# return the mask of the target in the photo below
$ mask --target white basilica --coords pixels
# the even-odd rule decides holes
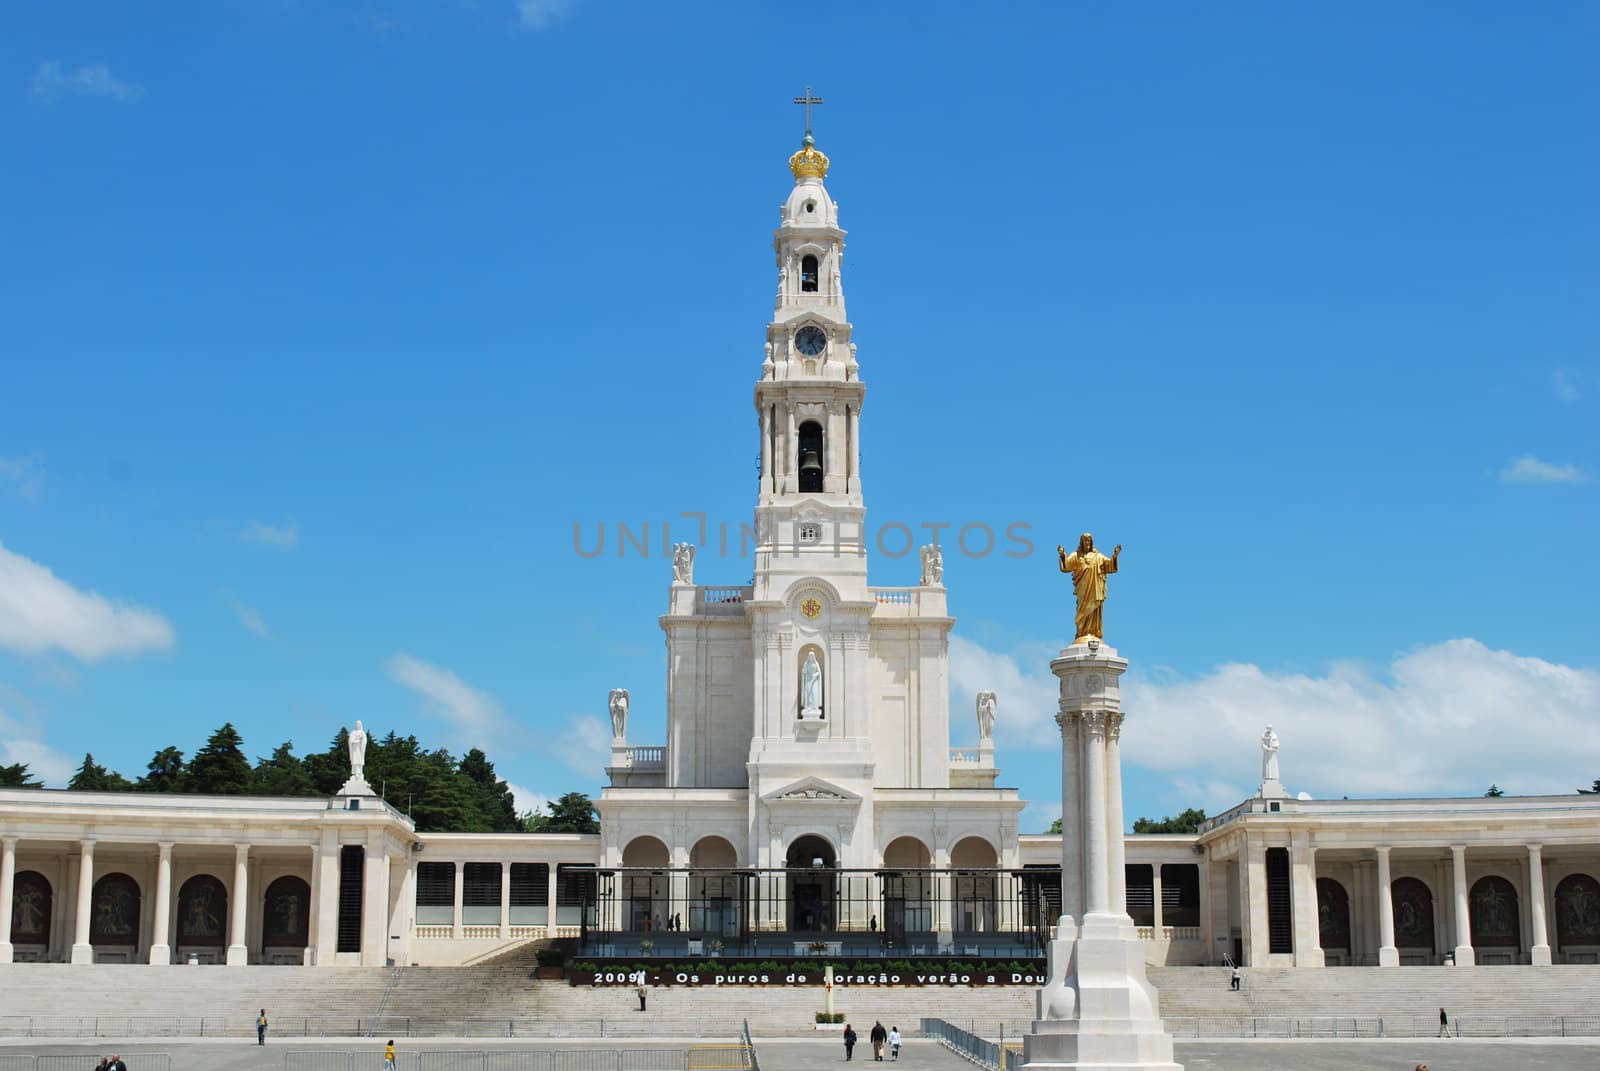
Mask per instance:
[[[351,782],[332,799],[278,799],[0,789],[0,962],[472,965],[532,942],[565,941],[596,963],[693,956],[1038,959],[1062,910],[1062,837],[1019,834],[1019,794],[998,784],[992,730],[1007,697],[980,693],[973,722],[950,723],[947,642],[952,625],[938,547],[925,548],[917,587],[870,585],[859,460],[866,389],[845,309],[839,212],[824,183],[830,163],[808,136],[789,162],[794,178],[775,233],[777,297],[754,390],[761,461],[753,583],[745,587],[696,585],[693,546],[676,547],[663,629],[668,649],[667,741],[642,747],[627,740],[628,693],[611,693],[613,740],[598,835],[423,834],[364,785],[355,754]],[[1270,736],[1260,792],[1190,835],[1125,836],[1105,881],[1126,906],[1151,963],[1295,966],[1600,962],[1600,796],[1411,800],[1297,800],[1282,788]],[[1125,732],[1138,733],[1139,711],[1127,710]]]

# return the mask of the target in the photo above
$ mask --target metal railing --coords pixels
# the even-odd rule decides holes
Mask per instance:
[[[991,1041],[942,1019],[922,1018],[920,1022],[920,1030],[923,1037],[936,1040],[955,1053],[984,1068],[998,1071],[1001,1058],[1001,1047],[999,1043]]]
[[[1274,1016],[1218,1017],[1165,1016],[1165,1029],[1175,1038],[1208,1039],[1312,1039],[1427,1038],[1436,1036],[1440,1029],[1436,1016]],[[1600,1037],[1600,1014],[1555,1016],[1451,1016],[1450,1036],[1479,1038],[1532,1037]],[[929,1024],[942,1024],[937,1028],[972,1037],[1001,1039],[1002,1043],[1019,1039],[1032,1029],[1029,1020],[923,1020],[923,1035],[946,1040],[942,1034],[930,1032]]]
[[[76,1054],[56,1054],[36,1055],[17,1053],[0,1054],[0,1071],[80,1071],[92,1065],[94,1057]],[[167,1053],[120,1053],[124,1061],[144,1071],[170,1071],[171,1055]]]
[[[689,1055],[685,1049],[652,1048],[648,1049],[478,1050],[454,1050],[400,1051],[396,1053],[396,1071],[688,1071]],[[331,1050],[288,1051],[284,1057],[284,1071],[355,1071],[373,1066],[374,1056],[381,1056],[381,1050],[365,1049],[361,1051]],[[70,1070],[81,1071],[81,1065]]]
[[[749,1028],[748,1018],[742,1022],[742,1040],[745,1047],[745,1052],[750,1071],[760,1071],[759,1061]]]

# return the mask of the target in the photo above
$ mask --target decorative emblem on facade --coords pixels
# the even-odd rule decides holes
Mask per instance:
[[[800,608],[803,616],[808,619],[816,619],[822,614],[822,604],[820,600],[814,596],[805,598],[802,602]]]
[[[1103,684],[1103,680],[1100,674],[1090,674],[1084,676],[1084,688],[1086,694],[1093,694],[1101,691]]]
[[[846,799],[844,795],[827,789],[813,788],[798,789],[781,795],[776,798],[784,800],[827,800],[842,801]]]

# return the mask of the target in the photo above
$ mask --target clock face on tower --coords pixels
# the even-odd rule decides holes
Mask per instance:
[[[795,334],[795,345],[799,352],[806,357],[815,357],[823,351],[827,344],[827,336],[821,329],[813,325],[806,325]]]

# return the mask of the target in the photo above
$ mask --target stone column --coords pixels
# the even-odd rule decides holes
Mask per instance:
[[[1084,776],[1083,825],[1085,864],[1085,920],[1090,916],[1110,912],[1109,864],[1109,829],[1106,799],[1105,711],[1085,713],[1083,737],[1085,748]]]
[[[1451,845],[1453,872],[1452,882],[1455,907],[1454,915],[1456,942],[1454,956],[1455,966],[1474,966],[1475,960],[1471,939],[1469,904],[1469,892],[1466,873],[1466,845]]]
[[[408,846],[403,855],[389,857],[389,871],[392,876],[397,860],[401,870],[401,887],[390,914],[389,935],[398,940],[398,946],[391,949],[396,966],[409,965],[409,950],[414,927],[416,889],[416,861]]]
[[[249,845],[237,845],[233,884],[230,893],[229,905],[230,909],[229,942],[226,952],[226,964],[230,966],[243,966],[248,964],[247,931],[247,919],[249,891],[248,871]]]
[[[772,491],[774,475],[772,465],[771,447],[772,443],[771,430],[771,404],[764,401],[761,405],[759,422],[761,442],[760,454],[761,464],[761,497],[768,497]]]
[[[1152,933],[1154,939],[1161,940],[1163,936],[1164,918],[1162,899],[1163,889],[1161,875],[1161,864],[1157,861],[1151,863],[1152,869]]]
[[[386,966],[388,961],[389,885],[389,858],[384,836],[380,831],[370,831],[364,855],[361,961],[363,966]]]
[[[1118,737],[1122,723],[1119,680],[1128,663],[1101,641],[1069,646],[1050,666],[1060,681],[1059,723],[1063,730],[1063,913],[1048,952],[1048,982],[1038,995],[1037,1015],[1024,1042],[1024,1064],[1032,1069],[1098,1069],[1103,1068],[1179,1070],[1173,1059],[1172,1041],[1159,1016],[1157,993],[1146,977],[1145,952],[1126,909],[1123,879],[1112,870],[1123,865]],[[1082,876],[1081,918],[1068,913],[1067,885],[1074,873]]]
[[[1320,945],[1320,917],[1316,886],[1315,847],[1310,844],[1309,833],[1295,832],[1291,839],[1291,895],[1295,965],[1299,967],[1321,967],[1325,965],[1325,958]]]
[[[1108,713],[1106,725],[1106,741],[1109,898],[1112,913],[1127,914],[1126,897],[1126,869],[1125,846],[1126,827],[1124,821],[1120,758],[1120,735],[1123,718],[1120,713]],[[1153,874],[1160,864],[1152,864]]]
[[[1542,856],[1542,844],[1529,844],[1528,852],[1529,889],[1528,893],[1531,919],[1532,943],[1530,950],[1530,962],[1534,965],[1552,965],[1552,953],[1548,940],[1545,887]]]
[[[155,965],[171,965],[172,951],[169,943],[171,910],[171,882],[173,842],[159,842],[156,884],[152,924],[152,941],[149,952],[149,963]]]
[[[955,884],[950,871],[950,854],[944,833],[936,833],[936,844],[932,860],[936,917],[935,922],[940,947],[949,946],[953,940],[953,899],[956,893]]]
[[[316,932],[315,963],[320,966],[334,966],[337,954],[338,894],[340,880],[340,850],[334,830],[324,830],[322,836],[318,862],[314,870],[315,888],[313,894],[314,927]]]
[[[1081,800],[1082,725],[1079,717],[1062,712],[1055,717],[1062,736],[1063,759],[1062,770],[1062,914],[1077,922],[1081,920],[1084,911],[1082,861],[1081,847],[1074,840],[1082,825]]]
[[[1246,961],[1251,966],[1260,967],[1266,965],[1271,946],[1267,909],[1267,886],[1265,862],[1266,844],[1258,837],[1248,841],[1242,860],[1245,872],[1242,879],[1248,891],[1248,905],[1241,905],[1242,924],[1247,938],[1244,949]]]
[[[74,936],[74,942],[71,949],[70,960],[72,964],[92,964],[94,960],[90,934],[92,894],[94,879],[94,842],[92,838],[84,838],[81,843]]]
[[[550,861],[547,872],[547,937],[552,939],[556,936],[558,913],[558,864]]]
[[[453,938],[459,940],[464,938],[463,906],[464,898],[464,872],[465,862],[457,861],[454,865],[453,910]]]
[[[16,837],[0,837],[0,964],[11,963],[14,959],[14,949],[10,939],[13,910],[16,845],[19,841]]]
[[[1378,954],[1380,966],[1391,967],[1400,965],[1395,939],[1390,854],[1391,849],[1387,846],[1379,846],[1375,849],[1377,858],[1376,896],[1378,912],[1379,944]]]
[[[850,483],[846,491],[860,493],[860,461],[859,438],[860,433],[859,406],[850,406],[849,411],[848,431],[850,444],[849,455],[849,467]]]
[[[507,940],[511,937],[510,930],[511,925],[510,916],[511,880],[510,874],[511,866],[510,861],[502,861],[501,866],[500,899],[500,939]]]

